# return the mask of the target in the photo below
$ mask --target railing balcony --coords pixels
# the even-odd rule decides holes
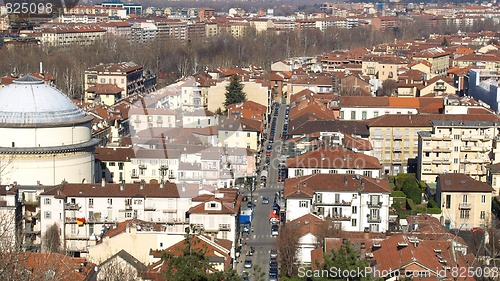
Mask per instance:
[[[394,135],[393,138],[395,140],[401,140],[402,139],[402,135],[398,134],[396,135]]]
[[[368,216],[367,219],[368,223],[380,223],[381,221],[381,217],[379,216]]]
[[[139,178],[139,174],[137,173],[131,173],[131,178]]]
[[[367,204],[369,208],[381,208],[382,206],[382,202],[378,201],[380,202],[375,202],[367,201]]]
[[[335,217],[335,215],[331,218],[335,221],[350,221],[351,219],[351,217],[349,216],[342,216],[336,215]]]
[[[155,211],[156,209],[156,208],[154,204],[146,204],[144,208],[146,211]]]
[[[132,205],[128,204],[126,204],[125,207],[126,210],[132,210]]]
[[[219,224],[219,230],[224,231],[222,230],[226,231],[229,231],[230,229],[230,224]]]
[[[393,147],[393,151],[398,151],[398,152],[402,151],[402,147],[398,146],[394,146],[396,147]]]
[[[75,203],[65,203],[65,205],[64,209],[67,210],[79,210],[81,208],[79,204]]]
[[[472,206],[472,204],[466,203],[460,203],[459,205],[459,209],[461,209],[470,210]]]

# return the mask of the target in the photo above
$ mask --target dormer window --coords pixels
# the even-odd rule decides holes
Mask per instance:
[[[216,203],[210,203],[209,206],[211,208],[216,208],[217,204],[216,206]]]

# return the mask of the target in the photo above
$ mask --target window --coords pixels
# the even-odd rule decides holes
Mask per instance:
[[[216,208],[216,203],[210,203],[209,206],[211,208]]]
[[[357,225],[357,219],[352,219],[351,222],[351,226],[356,227]]]
[[[320,174],[320,170],[318,169],[313,169],[312,172],[312,174]]]
[[[356,112],[355,111],[351,111],[351,120],[356,120]]]
[[[89,198],[88,202],[89,206],[93,206],[94,202],[93,198]]]
[[[132,218],[132,212],[126,212],[125,214],[125,218]]]
[[[456,135],[458,134],[454,135],[454,140],[459,140],[460,139],[460,135]]]
[[[117,164],[115,162],[111,162],[110,161],[109,166],[114,166]]]
[[[247,135],[247,137],[250,137],[250,132],[248,132]]]
[[[485,219],[485,211],[481,211],[480,214],[480,219]]]
[[[50,205],[51,203],[51,202],[50,198],[45,198],[44,201],[45,206],[46,205]]]
[[[446,195],[446,208],[449,209],[451,208],[451,195]]]
[[[459,160],[458,158],[454,158],[454,164],[458,164]]]
[[[364,176],[368,177],[372,177],[372,171],[364,171],[363,174]]]
[[[357,214],[357,206],[352,206],[352,214]]]
[[[463,200],[462,201],[463,203],[467,203],[468,201],[468,195],[463,195]]]
[[[135,204],[133,205],[142,205],[143,204],[143,200],[141,199],[134,199],[133,203]]]
[[[374,112],[374,117],[378,117],[379,116],[379,112],[377,111]]]
[[[340,117],[338,118],[343,119],[344,119],[344,111],[340,111]]]
[[[50,219],[51,217],[51,212],[50,211],[46,211],[44,214],[44,218],[46,219]]]
[[[367,119],[367,112],[366,111],[362,111],[362,118],[363,120]]]
[[[112,200],[113,199],[109,198],[107,200],[108,205],[112,205]]]
[[[118,164],[119,170],[123,170],[124,164],[123,162],[119,162]]]
[[[460,218],[463,219],[468,219],[469,217],[469,210],[461,210],[460,213]]]
[[[299,207],[302,208],[308,208],[308,201],[304,200],[300,201],[299,202]]]
[[[481,197],[481,203],[486,203],[486,197],[487,196],[483,195]]]
[[[221,231],[222,239],[228,239],[228,231]]]

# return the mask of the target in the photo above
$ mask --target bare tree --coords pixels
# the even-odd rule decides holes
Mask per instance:
[[[140,280],[139,272],[133,268],[130,264],[128,264],[122,259],[117,256],[115,258],[111,259],[106,262],[102,263],[98,268],[98,272],[97,279],[99,281],[113,281],[117,280],[130,281]]]
[[[44,247],[46,252],[57,253],[61,253],[62,251],[62,246],[61,235],[59,226],[55,223],[49,227],[46,231],[42,239],[42,243]]]
[[[317,234],[318,245],[319,247],[323,247],[325,239],[326,238],[340,238],[344,237],[345,234],[343,229],[342,228],[341,224],[336,223],[333,219],[327,217],[324,223],[319,226],[318,235]]]
[[[295,268],[296,256],[298,248],[298,243],[300,238],[299,225],[287,224],[282,227],[282,228],[278,237],[277,244],[278,252],[279,262],[281,269],[282,274],[284,274],[289,277],[293,275]]]

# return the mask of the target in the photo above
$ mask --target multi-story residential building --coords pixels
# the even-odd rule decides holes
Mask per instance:
[[[431,121],[432,130],[418,132],[419,138],[418,164],[417,168],[418,172],[418,178],[430,183],[435,182],[436,176],[445,173],[463,173],[469,175],[475,179],[484,182],[487,180],[487,166],[491,164],[492,160],[490,156],[496,141],[497,132],[496,123],[492,121],[479,121],[466,119],[461,118]]]
[[[430,48],[422,51],[417,54],[413,55],[413,60],[423,60],[427,61],[431,63],[431,74],[438,76],[446,76],[446,72],[450,66],[450,52],[443,50],[442,48],[434,47],[435,48]],[[428,77],[431,78],[433,77]]]
[[[368,177],[380,177],[381,166],[379,160],[375,157],[360,153],[341,147],[333,147],[329,148],[321,148],[304,153],[293,158],[289,158],[286,162],[289,177],[299,177],[317,174],[339,174],[362,175]]]
[[[236,242],[237,234],[239,230],[239,226],[238,221],[242,198],[237,189],[219,189],[219,191],[212,195],[201,195],[198,197],[192,199],[193,207],[188,210],[190,224],[198,230],[202,231],[202,233],[207,234],[220,239],[225,239]]]
[[[86,90],[99,83],[102,84],[113,84],[123,89],[123,98],[138,93],[147,93],[153,91],[156,86],[156,77],[155,75],[144,70],[143,66],[138,65],[133,62],[123,62],[119,63],[100,64],[86,70],[84,76],[84,89]],[[87,102],[92,102],[94,97],[93,95],[87,95],[85,98]]]
[[[46,28],[42,29],[41,34],[41,38],[40,40],[43,45],[52,46],[58,46],[81,45],[90,45],[97,41],[103,40],[106,34],[106,30],[100,27],[94,26],[76,26],[72,27],[64,26],[56,26],[58,27]]]
[[[110,22],[106,22],[99,25],[103,28],[110,34],[128,39],[130,39],[132,31],[132,24],[128,23],[129,22],[117,21],[112,21]]]
[[[369,139],[372,145],[373,149],[372,155],[378,159],[381,163],[384,175],[396,175],[399,173],[416,172],[416,158],[418,155],[418,137],[417,133],[423,131],[429,131],[433,128],[430,123],[431,118],[438,118],[438,115],[404,114],[388,114],[369,120],[370,135]]]
[[[116,183],[124,181],[131,182],[131,178],[130,176],[132,167],[131,162],[134,157],[134,151],[132,147],[96,147],[95,151],[96,169],[97,169],[95,182],[101,182],[104,180],[109,183]]]
[[[454,59],[453,61],[453,65],[462,68],[470,67],[483,68],[486,70],[495,71],[497,72],[500,71],[500,57],[498,53],[492,52],[494,53],[478,54],[467,54]]]
[[[258,120],[243,118],[236,118],[229,117],[225,118],[219,118],[218,139],[218,146],[222,147],[245,148],[254,150],[258,150],[261,141],[262,123]]]
[[[165,108],[130,108],[129,111],[130,124],[134,132],[139,132],[146,129],[160,127],[171,128],[175,128],[179,124],[176,120],[176,114],[173,110]]]
[[[340,111],[340,119],[347,120],[363,120],[378,117],[387,114],[414,114],[418,113],[421,107],[429,107],[431,104],[442,108],[443,100],[439,98],[417,98],[395,97],[373,97],[351,96],[342,96],[339,103]]]
[[[186,111],[182,113],[182,128],[204,128],[212,126],[218,126],[218,115],[205,109],[199,109],[192,111]]]
[[[208,104],[208,89],[212,83],[210,78],[208,78],[203,72],[194,75],[185,79],[182,84],[181,94],[182,108],[183,111],[191,111],[199,109],[207,108]]]
[[[398,80],[398,69],[407,66],[408,60],[400,57],[394,56],[389,57],[385,56],[366,56],[362,62],[362,71],[363,75],[366,75],[373,79],[377,79],[381,81],[384,81],[388,79]]]
[[[150,222],[177,224],[182,223],[187,224],[186,213],[191,206],[191,198],[194,194],[189,194],[175,184],[167,182],[148,184],[141,180],[141,183],[127,184],[123,183],[115,184],[111,183],[95,184],[74,184],[64,183],[47,190],[40,194],[41,231],[42,236],[52,224],[57,224],[61,230],[61,237],[65,250],[83,256],[88,252],[87,246],[94,244],[103,227],[109,227],[115,223],[135,218]]]
[[[292,221],[307,214],[312,213],[324,218],[328,217],[334,220],[337,224],[338,228],[347,231],[362,231],[385,232],[388,228],[389,219],[390,193],[390,188],[387,180],[381,179],[377,179],[356,175],[324,174],[317,174],[313,175],[285,179],[284,196],[286,203],[286,217],[287,221]]]
[[[158,27],[151,21],[147,21],[145,22],[140,22],[134,23],[131,29],[131,38],[132,42],[139,43],[145,43],[154,40],[157,36],[158,31]]]
[[[173,148],[164,148],[162,149],[136,149],[134,156],[131,160],[130,173],[130,177],[131,181],[143,180],[147,182],[154,180],[158,181],[167,180],[174,182],[178,182],[179,178],[180,160],[180,156],[179,149]],[[125,179],[127,179],[129,175],[125,175]]]
[[[76,7],[66,8],[65,13],[70,15],[72,14],[76,14],[99,15],[106,15],[106,17],[113,17],[121,19],[127,19],[127,13],[123,6],[120,7],[116,6],[74,6]]]
[[[424,82],[424,86],[420,88],[418,92],[421,97],[429,95],[430,96],[443,96],[454,95],[458,89],[454,85],[454,80],[450,78],[445,78],[437,76]]]
[[[179,20],[175,20],[164,18],[154,18],[154,22],[158,29],[157,38],[161,40],[173,40],[183,42],[187,42],[187,23]]]
[[[397,17],[393,16],[378,16],[371,19],[371,21],[372,27],[376,30],[384,30],[393,29],[399,27],[400,23],[400,21]]]
[[[245,118],[254,119],[258,120],[262,122],[266,122],[267,118],[268,111],[269,109],[263,105],[257,103],[252,101],[246,101],[239,104],[235,104],[229,105],[227,109],[228,113],[228,116],[236,116]]]
[[[491,209],[493,188],[486,183],[474,179],[464,174],[458,173],[440,174],[436,180],[436,194],[437,202],[441,208],[442,212],[442,220],[447,229],[454,229],[467,230],[473,227],[486,227],[491,221]]]
[[[122,93],[124,89],[119,87],[114,84],[103,84],[97,83],[86,90],[85,96],[88,97],[88,101],[92,100],[98,103],[101,102],[106,105],[111,106],[118,102],[122,97]]]
[[[470,69],[468,75],[468,81],[469,79],[467,95],[472,97],[476,100],[481,101],[485,103],[490,106],[490,108],[496,112],[500,111],[500,89],[499,85],[500,77],[500,72],[482,69]]]

